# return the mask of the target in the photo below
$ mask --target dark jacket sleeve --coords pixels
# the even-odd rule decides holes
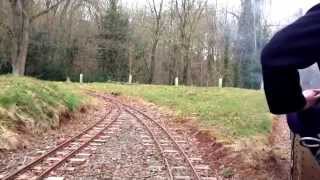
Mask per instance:
[[[274,36],[262,51],[261,60],[266,98],[271,112],[275,114],[284,114],[292,112],[297,112],[303,109],[306,103],[302,92],[298,70],[308,67],[316,62],[320,56],[320,4],[319,4],[307,12],[308,13],[290,25],[286,27],[277,33]]]

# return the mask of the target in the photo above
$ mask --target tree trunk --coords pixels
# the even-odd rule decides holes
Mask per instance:
[[[214,77],[214,70],[215,62],[215,58],[214,54],[215,54],[214,46],[211,42],[211,44],[209,48],[209,53],[207,59],[207,82],[208,82],[207,84],[211,86],[214,85],[214,80],[215,82],[216,77]]]
[[[191,60],[188,55],[186,55],[184,56],[185,66],[184,73],[185,81],[186,85],[192,85],[191,69]]]
[[[25,13],[22,6],[29,6],[28,1],[27,1],[22,3],[24,4],[22,5],[17,2],[12,2],[11,6],[13,11],[12,15],[12,25],[14,34],[14,38],[12,38],[12,48],[11,55],[12,73],[15,75],[19,76],[23,76],[25,72],[25,68],[28,49],[29,43],[30,20],[30,19]]]
[[[48,8],[44,10],[33,16],[31,16],[32,7],[35,2],[31,0],[10,0],[11,10],[11,18],[12,16],[11,22],[13,34],[13,37],[11,42],[12,44],[11,58],[12,72],[14,75],[23,76],[25,72],[25,67],[29,44],[29,35],[32,21],[41,16],[56,8],[60,4],[65,0],[60,1]]]
[[[169,82],[170,84],[174,84],[175,78],[178,77],[179,77],[179,71],[178,64],[178,60],[177,60],[179,56],[177,55],[178,53],[178,45],[174,44],[172,45],[170,45],[172,52],[171,50],[170,55],[170,59],[169,63],[170,61],[169,74]]]
[[[150,73],[149,82],[151,84],[155,82],[156,66],[156,53],[158,42],[158,40],[155,40],[152,46],[151,57]]]
[[[184,64],[183,73],[183,80],[184,84],[189,85],[193,84],[192,83],[191,70],[191,60],[189,56],[190,46],[189,40],[188,42],[183,45],[183,59],[182,59]]]

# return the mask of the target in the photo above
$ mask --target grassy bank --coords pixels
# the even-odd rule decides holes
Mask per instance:
[[[16,132],[16,130],[27,130],[36,133],[42,132],[48,129],[58,127],[59,125],[59,114],[64,111],[73,111],[79,107],[84,100],[80,94],[64,84],[65,83],[60,83],[40,81],[32,78],[7,76],[0,76],[0,144],[3,146],[9,146],[4,137],[8,136],[7,133],[12,132]]]
[[[106,83],[94,83],[90,84],[81,85],[82,88],[93,89],[105,92],[118,92],[126,96],[138,97],[162,106],[167,107],[176,111],[178,116],[182,117],[191,116],[196,116],[203,128],[211,129],[228,138],[243,138],[269,134],[271,127],[271,118],[268,112],[263,93],[258,91],[229,88],[220,89],[216,88],[183,87],[140,85],[125,85]],[[36,133],[59,126],[59,113],[67,110],[72,111],[76,109],[82,104],[87,102],[84,96],[80,90],[79,84],[71,84],[36,80],[32,78],[7,76],[0,76],[0,146],[1,144],[1,137],[7,137],[6,133],[14,130],[27,129]]]
[[[260,135],[265,135],[271,131],[271,118],[268,112],[263,93],[259,91],[230,88],[219,89],[219,88],[180,87],[166,86],[136,85],[104,84],[95,83],[87,86],[89,87],[108,92],[119,92],[124,95],[139,97],[159,105],[168,107],[175,110],[179,116],[192,116],[196,115],[204,128],[214,129],[218,129],[220,133],[231,138],[235,138],[248,137]]]

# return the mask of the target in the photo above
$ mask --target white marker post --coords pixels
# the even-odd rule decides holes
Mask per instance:
[[[132,84],[132,74],[129,74],[129,78],[128,83],[131,84]]]
[[[219,78],[219,88],[223,88],[223,78]]]
[[[81,72],[80,77],[80,82],[82,85],[83,81],[83,74]]]
[[[66,80],[67,83],[71,83],[70,77],[68,76]]]
[[[177,76],[175,79],[175,86],[179,86],[179,78]]]

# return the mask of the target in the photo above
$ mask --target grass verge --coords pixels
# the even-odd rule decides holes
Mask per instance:
[[[80,90],[82,88],[92,89],[105,92],[117,92],[129,96],[142,98],[150,102],[172,109],[177,113],[178,117],[195,117],[200,122],[201,128],[215,131],[214,134],[227,139],[235,139],[262,136],[266,137],[271,131],[271,118],[268,112],[263,93],[259,91],[230,88],[213,88],[160,86],[152,85],[126,85],[106,83],[95,83],[82,85],[76,84],[72,84],[42,81],[31,78],[7,76],[0,76],[0,136],[6,136],[6,130],[12,130],[27,129],[36,133],[59,126],[59,113],[66,110],[73,111],[87,100]]]
[[[203,128],[214,129],[218,129],[219,133],[224,136],[230,138],[244,138],[263,135],[264,136],[270,133],[272,121],[266,105],[263,93],[260,91],[231,88],[222,88],[224,89],[214,88],[189,87],[179,86],[181,87],[166,86],[144,85],[132,85],[110,84],[95,83],[93,84],[87,85],[87,88],[93,88],[97,90],[108,92],[118,92],[124,95],[140,97],[146,100],[162,106],[165,106],[176,111],[178,116],[185,117],[196,116]]]

